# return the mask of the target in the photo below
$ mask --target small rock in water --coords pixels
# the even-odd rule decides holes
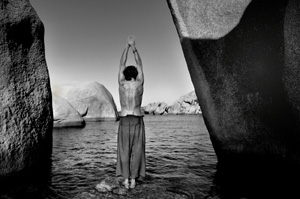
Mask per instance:
[[[107,189],[106,185],[102,183],[98,184],[97,183],[96,187],[95,187],[98,192],[104,193],[109,191],[109,189]]]
[[[120,187],[113,190],[114,195],[115,194],[120,195],[127,195],[128,191],[126,188],[122,188]]]
[[[188,199],[188,196],[179,194],[175,194],[174,199]]]
[[[96,199],[97,197],[97,195],[86,192],[82,192],[81,194],[75,197],[75,199]]]
[[[102,182],[96,185],[96,190],[103,193],[107,192],[111,192],[113,189],[117,187],[115,179],[113,177],[109,177],[105,179],[101,181]]]

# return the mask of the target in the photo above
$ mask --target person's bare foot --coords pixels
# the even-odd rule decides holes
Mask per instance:
[[[129,183],[128,179],[124,179],[126,180],[123,182],[124,187],[127,189],[129,189]]]
[[[131,182],[130,187],[131,189],[135,188],[136,184],[136,183],[135,179],[132,179]]]

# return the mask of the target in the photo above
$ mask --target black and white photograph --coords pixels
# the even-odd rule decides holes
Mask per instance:
[[[0,199],[205,199],[269,199],[300,198],[299,186],[300,172],[300,0],[64,0],[0,0]]]

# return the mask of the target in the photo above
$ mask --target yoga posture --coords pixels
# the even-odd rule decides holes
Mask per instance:
[[[143,117],[141,111],[141,106],[143,93],[144,77],[141,59],[135,45],[135,41],[133,36],[129,36],[126,46],[121,56],[118,82],[119,80],[119,90],[121,109],[118,133],[117,162],[116,176],[121,176],[125,179],[123,184],[127,189],[136,187],[136,178],[141,177],[145,177],[145,166],[146,162],[145,157],[145,131]],[[128,52],[131,47],[136,62],[136,66],[125,66],[127,60]],[[132,180],[129,186],[129,178]],[[130,160],[132,155],[132,161]]]

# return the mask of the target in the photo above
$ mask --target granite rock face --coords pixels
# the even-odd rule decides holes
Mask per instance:
[[[157,102],[149,103],[145,108],[144,112],[145,114],[156,115],[164,115],[168,114],[179,115],[200,114],[201,114],[201,110],[196,96],[195,91],[193,91],[189,93],[183,96],[182,96],[178,99],[170,106],[169,106],[164,102]]]
[[[144,112],[145,114],[160,115],[167,114],[167,110],[168,106],[165,102],[152,102],[154,103],[149,103],[145,108]]]
[[[53,120],[52,109],[52,99],[48,71],[45,58],[44,41],[44,26],[34,10],[28,0],[6,0],[0,2],[0,104],[0,177],[6,177],[18,175],[20,173],[26,173],[31,170],[39,170],[49,161],[52,150],[52,124]]]
[[[200,1],[192,0],[185,1],[173,0],[167,0],[174,20],[188,67],[203,114],[204,119],[212,141],[219,163],[235,160],[239,162],[244,160],[249,162],[273,160],[300,164],[300,57],[300,10],[299,1],[293,0],[283,1],[279,0],[271,1],[266,0],[238,1],[218,1],[204,0]],[[214,24],[221,25],[217,29]]]
[[[102,85],[97,82],[81,82],[79,83],[66,84],[62,85],[53,87],[53,93],[67,100],[67,102],[75,108],[84,119],[86,121],[116,120],[118,116],[117,109],[113,98],[109,91]]]
[[[183,96],[182,96],[171,105],[168,109],[168,113],[171,114],[200,114],[201,112],[200,106],[199,106],[196,94],[195,95],[195,91],[193,91],[189,93]]]
[[[240,20],[247,6],[252,0],[225,0],[227,1],[219,0],[198,0],[200,1],[190,0],[181,1],[175,0],[168,0],[172,14],[176,18],[174,21],[177,28],[180,36],[195,39],[201,38],[202,39],[217,39],[224,36],[236,27]]]
[[[85,125],[85,121],[75,109],[75,108],[70,105],[65,99],[55,95],[53,95],[53,101],[52,99],[53,105],[53,112],[54,122],[53,127],[82,127]]]

